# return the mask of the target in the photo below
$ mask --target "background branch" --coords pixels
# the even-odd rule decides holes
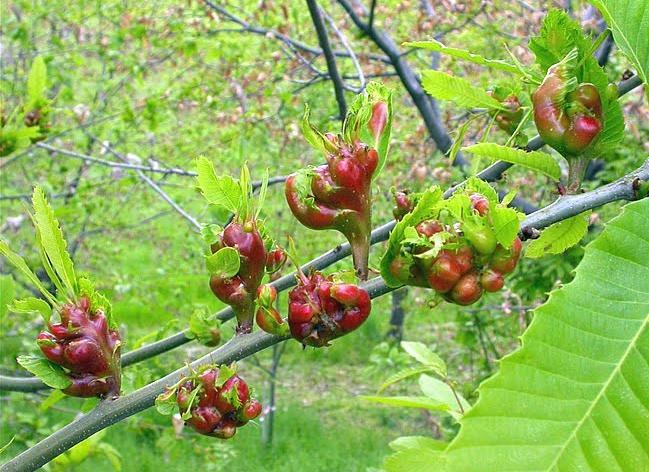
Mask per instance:
[[[319,8],[315,0],[306,0],[309,10],[317,35],[319,43],[325,57],[329,74],[334,86],[334,90],[340,114],[340,119],[343,120],[347,113],[347,107],[344,95],[344,86],[343,81],[337,68],[336,61],[329,42],[325,25]]]

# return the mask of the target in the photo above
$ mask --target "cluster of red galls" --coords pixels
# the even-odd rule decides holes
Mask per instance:
[[[299,271],[298,276],[298,284],[289,294],[288,323],[292,336],[303,344],[318,347],[328,345],[329,341],[346,334],[358,328],[369,316],[371,309],[371,300],[367,291],[354,284],[336,282],[332,276],[326,276],[319,272],[313,272],[308,277]]]
[[[417,268],[430,287],[440,294],[448,301],[461,305],[469,305],[478,301],[484,292],[497,292],[504,286],[504,275],[513,271],[519,259],[522,247],[520,239],[516,238],[511,248],[507,249],[498,244],[492,254],[486,256],[479,254],[467,243],[455,249],[442,249],[434,259],[419,263]],[[417,225],[416,230],[422,236],[431,237],[434,233],[446,230],[437,220],[427,220]]]
[[[247,383],[235,373],[217,388],[217,381],[219,377],[219,369],[215,367],[208,367],[207,369],[181,383],[176,393],[176,401],[182,414],[188,411],[192,416],[187,420],[187,424],[201,434],[227,439],[235,435],[237,428],[258,417],[262,409],[262,404],[251,396]],[[193,400],[195,389],[200,389],[197,395]]]
[[[37,338],[37,343],[46,358],[65,369],[71,385],[62,391],[68,395],[82,397],[117,395],[120,389],[120,336],[118,331],[110,329],[107,317],[101,309],[92,310],[88,297],[80,297],[77,303],[66,303],[60,310],[60,323],[48,323],[48,330],[40,333]]]
[[[390,273],[396,278],[407,284],[432,288],[447,301],[461,305],[469,305],[479,300],[484,292],[498,292],[504,285],[504,276],[515,269],[522,251],[522,244],[519,238],[515,238],[511,246],[507,248],[496,242],[494,234],[491,230],[475,231],[470,234],[462,234],[461,227],[446,225],[434,218],[419,222],[415,228],[418,234],[425,238],[432,238],[436,233],[446,232],[454,235],[444,243],[444,248],[433,258],[414,258],[415,263],[408,263],[402,258],[396,257],[390,267]],[[400,219],[414,207],[408,195],[402,192],[395,192],[395,218]],[[473,211],[482,217],[489,213],[489,201],[482,194],[474,193],[470,197]],[[414,254],[419,255],[427,251],[428,247],[414,247]]]
[[[369,250],[369,234],[371,230],[371,182],[378,163],[378,155],[376,150],[367,146],[361,142],[345,143],[340,137],[327,133],[326,138],[336,151],[327,155],[327,164],[319,166],[311,170],[306,178],[308,182],[308,193],[304,195],[302,187],[304,175],[297,173],[287,177],[285,192],[287,202],[294,216],[306,227],[317,230],[326,229],[336,229],[346,236],[352,246],[352,256],[360,277],[364,279],[367,275],[367,265]]]

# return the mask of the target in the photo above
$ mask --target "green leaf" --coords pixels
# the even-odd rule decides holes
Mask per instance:
[[[489,95],[483,90],[474,86],[468,81],[462,78],[453,76],[442,72],[431,70],[423,72],[422,84],[427,93],[437,99],[454,101],[460,106],[468,108],[479,107],[493,109],[504,110],[504,107],[499,102]]]
[[[46,324],[49,323],[52,313],[52,307],[46,302],[44,300],[33,297],[28,297],[20,300],[14,300],[13,304],[9,307],[10,311],[17,313],[23,313],[32,314],[36,313],[42,316]]]
[[[466,50],[457,48],[449,47],[435,40],[430,40],[428,41],[417,41],[404,43],[404,46],[424,49],[437,52],[464,60],[490,68],[520,75],[520,71],[516,65],[500,60],[487,59],[477,54],[472,53]]]
[[[241,169],[239,185],[241,189],[241,206],[239,211],[239,215],[243,221],[247,221],[251,213],[251,207],[252,185],[249,169],[245,162]]]
[[[29,109],[45,99],[45,94],[47,87],[47,69],[44,61],[41,56],[36,56],[33,61],[28,75],[27,86],[27,108]]]
[[[404,237],[404,232],[408,227],[413,226],[422,221],[436,214],[436,206],[442,199],[442,190],[438,187],[431,187],[424,192],[419,199],[413,211],[405,215],[403,219],[399,222],[391,232],[387,249],[381,260],[381,275],[389,287],[398,287],[404,284],[400,281],[394,278],[390,272],[390,264],[400,253],[401,242]]]
[[[621,49],[637,69],[638,74],[646,84],[649,76],[649,43],[647,39],[649,35],[649,0],[592,0],[592,4],[599,9],[613,33],[615,45]]]
[[[427,346],[420,342],[414,342],[402,341],[401,344],[402,348],[412,357],[419,362],[424,365],[432,368],[435,373],[441,377],[446,377],[447,373],[447,368],[445,362],[436,354],[430,350]]]
[[[294,176],[295,189],[301,202],[312,208],[317,208],[315,202],[315,198],[312,192],[311,185],[312,179],[314,175],[313,168],[309,167],[300,169],[293,174]]]
[[[60,294],[65,294],[68,290],[57,274],[49,258],[46,253],[44,248],[40,231],[36,230],[36,239],[38,250],[42,265],[49,279],[55,287],[55,293]],[[30,215],[35,226],[36,228],[36,222],[32,215]]]
[[[219,241],[223,229],[220,225],[214,224],[207,224],[202,227],[201,231],[201,235],[204,241],[209,245],[211,245]]]
[[[0,454],[2,454],[5,450],[9,448],[14,441],[16,437],[15,434],[9,441],[8,443],[7,443],[1,447],[0,448]]]
[[[334,153],[336,152],[336,146],[327,139],[324,134],[309,122],[310,112],[310,107],[305,104],[305,109],[301,123],[301,129],[304,137],[311,146],[325,154]]]
[[[232,367],[225,365],[219,366],[219,373],[218,377],[215,382],[215,387],[219,387],[223,386],[226,381],[231,377],[236,374],[236,369]]]
[[[456,156],[463,144],[464,138],[470,126],[474,121],[471,119],[467,119],[458,130],[452,145],[449,149],[447,153],[451,166],[455,161]]]
[[[268,187],[269,174],[269,170],[270,169],[266,168],[264,176],[262,179],[262,181],[257,202],[257,208],[256,213],[254,219],[258,219],[260,213],[266,198],[267,191]]]
[[[501,204],[506,207],[514,200],[517,194],[517,190],[511,190],[501,199]]]
[[[112,305],[106,296],[96,290],[93,282],[86,277],[79,277],[78,281],[79,287],[79,293],[89,298],[90,302],[90,306],[93,311],[101,310],[105,315],[112,329],[117,329],[117,323],[112,314]]]
[[[547,302],[536,310],[531,324],[522,337],[522,346],[501,360],[498,373],[479,386],[477,403],[460,421],[460,432],[444,453],[428,462],[429,470],[464,471],[549,470],[649,470],[647,434],[649,430],[649,380],[647,365],[649,352],[649,198],[625,205],[621,215],[609,222],[599,237],[585,248],[585,253],[572,282],[551,293]]]
[[[118,450],[114,447],[107,443],[103,442],[96,445],[96,451],[101,453],[108,459],[112,466],[115,472],[121,472],[122,468],[122,457]]]
[[[21,256],[13,252],[5,241],[0,239],[0,254],[6,257],[8,261],[22,273],[43,295],[52,306],[56,307],[58,304],[55,298],[49,292],[41,282],[39,278],[33,273]]]
[[[359,396],[361,399],[372,402],[398,407],[419,408],[434,411],[448,411],[449,409],[447,404],[433,400],[427,397],[391,396],[393,397],[373,396]]]
[[[423,448],[411,448],[400,451],[387,457],[384,463],[385,472],[434,472],[441,471],[441,468],[435,469],[431,469],[430,464],[440,456],[441,452],[430,448],[421,447]]]
[[[510,248],[520,229],[520,223],[519,212],[512,208],[508,208],[500,206],[491,207],[490,214],[493,224],[493,228],[497,241],[506,248]]]
[[[539,238],[531,241],[525,252],[526,257],[533,258],[539,258],[547,254],[558,254],[562,253],[569,248],[579,243],[586,234],[588,230],[590,211],[589,211],[551,225],[544,230]]]
[[[213,330],[218,330],[220,326],[220,322],[215,313],[210,313],[205,306],[199,309],[196,309],[191,315],[189,323],[190,334],[197,338],[200,343],[211,346],[215,346],[215,342],[213,334]]]
[[[32,199],[34,211],[34,219],[43,249],[47,258],[59,279],[66,288],[68,297],[74,299],[78,294],[78,288],[77,281],[72,260],[67,250],[67,245],[60,227],[52,209],[49,205],[41,188],[35,187]]]
[[[423,436],[402,436],[389,443],[389,447],[395,451],[402,451],[410,449],[419,449],[442,450],[447,447],[448,443]]]
[[[155,406],[157,411],[161,414],[166,416],[173,414],[176,409],[177,405],[176,396],[176,388],[164,392],[156,397],[155,402]]]
[[[460,404],[466,413],[471,407],[471,406],[458,391],[454,394],[450,386],[446,383],[440,380],[427,375],[421,375],[419,379],[419,385],[422,392],[425,396],[438,402],[447,404],[450,411],[461,413]]]
[[[404,369],[392,375],[382,383],[377,392],[380,393],[390,386],[396,383],[406,379],[423,373],[428,372],[434,371],[433,367],[429,366],[418,366]]]
[[[60,390],[52,390],[46,398],[40,404],[38,409],[40,412],[44,412],[48,410],[57,403],[67,396]]]
[[[621,142],[624,137],[625,125],[624,115],[620,104],[616,97],[611,97],[610,94],[605,93],[602,84],[596,84],[602,98],[602,107],[603,119],[602,130],[599,134],[596,139],[586,151],[589,158],[602,158],[607,160],[611,160],[617,158],[617,151]]]
[[[205,257],[206,261],[206,267],[211,275],[216,275],[223,278],[230,278],[235,276],[238,272],[240,268],[240,257],[238,252],[235,248],[229,247],[225,247],[220,249],[215,253]]]
[[[209,203],[223,208],[230,212],[235,213],[239,213],[242,203],[242,189],[237,181],[235,181],[230,175],[217,176],[212,161],[202,156],[197,159],[196,164],[198,175],[197,180],[199,189],[205,198]]]
[[[538,171],[548,176],[554,180],[559,181],[561,173],[559,164],[550,156],[552,155],[537,151],[528,152],[521,149],[512,148],[493,143],[481,143],[463,148],[463,151],[475,154],[476,155],[489,157],[493,160],[500,160]]]
[[[590,53],[590,46],[593,42],[586,38],[582,29],[579,24],[568,15],[565,11],[554,9],[547,14],[544,20],[538,36],[530,39],[529,47],[536,57],[536,61],[544,72],[553,65],[561,61],[572,49],[577,48],[580,59]]]
[[[72,383],[61,367],[42,357],[27,355],[17,357],[17,362],[24,368],[43,381],[47,385],[56,389],[64,389],[71,385]]]
[[[191,407],[191,405],[187,410],[181,413],[181,419],[185,421],[187,421],[192,418]],[[192,404],[198,392],[198,388],[191,393],[190,400],[190,405]]]
[[[482,194],[490,203],[493,206],[497,205],[499,201],[498,195],[496,191],[489,183],[478,178],[473,176],[468,179],[464,185],[464,187],[467,191]]]

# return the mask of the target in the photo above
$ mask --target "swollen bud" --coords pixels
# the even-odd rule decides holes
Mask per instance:
[[[326,165],[292,174],[286,181],[285,194],[287,202],[294,216],[303,224],[312,229],[334,229],[342,233],[350,243],[353,261],[358,277],[366,281],[368,273],[371,221],[372,182],[381,159],[385,159],[385,155],[379,156],[379,151],[384,154],[387,150],[385,144],[390,132],[389,125],[391,118],[390,92],[378,84],[369,84],[351,108],[344,121],[342,133],[336,136],[331,133],[324,134],[316,130],[308,121],[308,109],[301,124],[307,140],[326,155]],[[372,143],[360,142],[365,125],[375,139]]]
[[[470,195],[470,198],[474,211],[481,216],[485,216],[489,210],[489,202],[486,197],[480,194],[475,193]]]
[[[368,126],[371,132],[375,139],[382,134],[384,130],[387,123],[388,115],[388,107],[387,103],[383,102],[376,102],[372,108],[372,112],[370,120]]]
[[[461,305],[469,305],[479,300],[484,292],[496,292],[504,287],[504,275],[514,270],[522,250],[521,239],[515,238],[510,248],[506,249],[497,241],[493,214],[489,214],[497,208],[490,208],[491,201],[479,191],[486,184],[475,182],[471,178],[463,188],[448,199],[444,199],[439,189],[432,189],[436,194],[437,202],[428,192],[418,197],[423,201],[430,198],[431,206],[422,210],[423,215],[418,221],[415,213],[405,229],[403,220],[392,233],[390,239],[390,246],[381,263],[381,272],[384,279],[392,288],[407,285],[431,288],[447,301]],[[413,235],[413,228],[419,237]]]
[[[358,328],[369,316],[371,309],[371,300],[366,290],[353,284],[335,283],[332,276],[325,277],[320,272],[314,272],[310,276],[299,279],[298,284],[289,294],[289,303],[288,322],[292,336],[303,344],[317,347],[326,346],[332,340]]]
[[[257,293],[257,302],[260,306],[267,307],[271,307],[274,303],[277,297],[277,290],[272,285],[268,284],[264,284],[259,287]]]
[[[482,296],[482,289],[477,272],[473,271],[464,275],[453,288],[450,294],[450,298],[456,303],[460,305],[469,305],[477,301]]]
[[[287,260],[287,254],[281,247],[277,247],[267,253],[266,258],[266,272],[270,274],[274,273],[278,271],[283,267]]]
[[[175,392],[175,401],[183,418],[188,418],[186,423],[199,433],[223,439],[231,438],[236,432],[237,426],[243,426],[250,420],[255,418],[261,413],[262,407],[258,401],[250,396],[249,388],[246,382],[235,373],[231,374],[219,388],[218,383],[223,374],[222,370],[215,366],[205,366],[197,372],[192,371],[191,375],[185,377],[174,387],[169,388],[156,400],[156,404],[162,403],[173,402]],[[230,367],[221,367],[228,372],[232,372]]]
[[[288,334],[288,326],[284,321],[278,311],[273,307],[266,307],[260,306],[256,312],[255,319],[258,326],[264,331],[270,334],[281,336],[284,336]]]
[[[571,93],[566,94],[566,89],[570,80],[576,80],[564,62],[551,66],[543,82],[533,94],[534,114],[534,120],[540,135],[544,141],[565,157],[570,158],[578,156],[586,150],[601,132],[603,125],[602,106],[600,94],[597,87],[589,83],[580,83]]]
[[[430,238],[435,234],[444,231],[444,227],[436,220],[426,220],[417,224],[415,228],[418,234],[425,237]]]
[[[399,191],[394,191],[394,198],[395,204],[393,208],[393,213],[395,220],[400,221],[404,216],[412,211],[414,207],[413,203],[408,196],[407,192]]]
[[[71,396],[85,397],[119,395],[121,377],[120,354],[121,341],[118,331],[109,329],[107,317],[101,309],[93,309],[88,298],[84,296],[78,300],[64,305],[60,310],[60,323],[49,323],[47,331],[41,332],[37,338],[37,344],[46,358],[64,369],[72,384],[62,391]]]
[[[213,253],[224,247],[235,248],[239,255],[240,263],[238,273],[231,277],[224,277],[217,274],[212,274],[210,280],[210,288],[217,298],[231,307],[236,315],[238,323],[237,334],[243,334],[251,332],[253,319],[255,314],[255,299],[258,288],[266,272],[267,255],[263,240],[254,221],[250,220],[242,224],[235,221],[226,226],[216,243],[212,245]]]
[[[504,279],[501,273],[495,271],[491,269],[488,269],[481,274],[480,282],[485,291],[490,292],[496,292],[500,290],[504,285]]]

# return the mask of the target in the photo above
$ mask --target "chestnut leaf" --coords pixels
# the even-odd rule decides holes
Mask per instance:
[[[447,374],[447,366],[443,359],[433,352],[424,344],[420,342],[414,342],[402,341],[401,344],[402,348],[412,357],[420,363],[431,368],[435,373],[442,378],[445,378]]]
[[[176,405],[176,390],[177,389],[173,388],[157,396],[155,400],[155,405],[156,409],[160,414],[165,415],[171,415],[175,411]]]
[[[240,264],[240,256],[237,250],[231,247],[225,247],[212,254],[205,257],[206,262],[206,266],[211,275],[216,275],[223,278],[230,278],[235,276],[239,272]]]
[[[56,300],[53,296],[42,283],[40,280],[32,271],[21,256],[11,250],[6,242],[0,239],[0,254],[7,258],[8,261],[26,277],[29,279],[32,284],[36,287],[52,306],[57,306],[58,304]]]
[[[205,198],[210,204],[222,207],[233,213],[239,213],[242,204],[243,192],[240,183],[228,175],[217,176],[212,161],[202,156],[197,159],[196,164],[198,175],[197,179],[198,187]]]
[[[67,293],[69,297],[74,299],[78,294],[78,285],[72,260],[67,250],[67,244],[53,210],[47,201],[43,190],[38,187],[35,187],[32,199],[34,211],[33,219],[35,224],[40,245],[42,249],[41,255],[45,266],[49,266],[54,272],[54,281],[60,281]]]
[[[17,362],[24,368],[43,381],[47,385],[56,389],[64,389],[70,386],[72,382],[66,374],[62,367],[59,366],[42,357],[29,355],[25,355],[17,357]]]
[[[490,215],[493,223],[493,227],[496,238],[503,247],[508,248],[512,245],[520,229],[520,222],[523,214],[512,208],[508,208],[501,206],[496,206],[490,209]]]
[[[42,316],[46,324],[49,323],[52,312],[52,307],[46,302],[44,300],[33,297],[27,297],[27,298],[16,300],[9,306],[9,310],[15,313],[37,313]]]

